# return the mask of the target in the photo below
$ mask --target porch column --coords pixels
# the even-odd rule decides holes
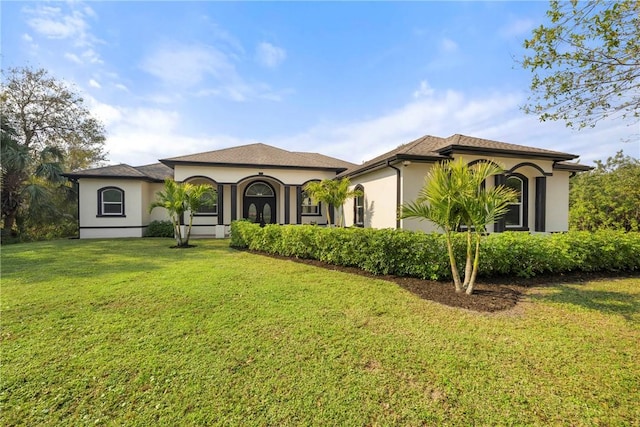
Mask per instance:
[[[285,208],[284,223],[286,224],[290,224],[290,185],[285,185],[284,188],[284,204]]]
[[[218,183],[217,188],[217,201],[218,225],[224,225],[224,198],[223,185]]]
[[[302,187],[298,185],[299,186],[296,186],[296,221],[297,224],[302,224],[302,214],[301,210],[302,198]]]
[[[546,177],[544,176],[542,177],[536,177],[535,181],[536,185],[535,202],[535,231],[543,232],[546,231]]]
[[[231,184],[231,221],[235,221],[237,218],[237,185],[235,184]]]

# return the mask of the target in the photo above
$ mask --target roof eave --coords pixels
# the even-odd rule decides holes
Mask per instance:
[[[442,156],[429,156],[405,154],[398,154],[382,159],[379,161],[363,167],[354,170],[353,172],[343,173],[339,176],[349,177],[353,177],[368,173],[381,168],[386,167],[390,164],[398,163],[404,161],[427,162],[434,162],[448,159],[448,157]]]
[[[91,179],[103,179],[101,180],[114,179],[137,180],[149,182],[157,182],[161,183],[164,182],[164,179],[160,179],[149,177],[139,177],[119,175],[95,175],[72,173],[64,173],[61,175],[71,180],[75,180],[84,178]]]
[[[459,153],[482,154],[488,154],[499,155],[505,157],[516,157],[520,158],[524,157],[560,161],[572,160],[580,157],[577,155],[566,153],[545,153],[526,151],[512,150],[491,148],[479,147],[473,147],[457,145],[451,145],[438,150],[438,152],[444,155],[451,156],[454,152]]]
[[[293,169],[314,170],[333,171],[337,173],[341,173],[349,168],[343,167],[315,166],[276,165],[272,164],[240,163],[207,162],[189,161],[182,161],[167,159],[163,159],[159,161],[174,170],[176,165],[185,166],[205,166],[228,167],[232,167],[260,169]]]

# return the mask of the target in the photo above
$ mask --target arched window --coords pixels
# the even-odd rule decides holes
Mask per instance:
[[[505,186],[514,190],[518,196],[515,202],[514,202],[509,205],[509,209],[504,218],[505,220],[505,227],[508,229],[528,229],[528,179],[524,176],[520,174],[513,174],[506,178]]]
[[[261,182],[256,182],[247,187],[245,192],[245,196],[258,197],[274,197],[274,193],[271,187],[265,183]]]
[[[124,192],[122,189],[115,187],[105,187],[98,190],[98,216],[125,216]]]
[[[360,191],[361,195],[354,197],[354,225],[360,227],[364,227],[364,211],[365,207],[364,192],[364,187],[361,185],[357,185],[355,188],[356,191]]]

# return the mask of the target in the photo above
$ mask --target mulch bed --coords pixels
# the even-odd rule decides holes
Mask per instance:
[[[257,254],[274,258],[290,260],[296,262],[328,269],[394,282],[404,289],[415,294],[421,298],[437,302],[448,306],[466,309],[479,312],[496,312],[514,308],[526,293],[528,288],[535,286],[551,286],[563,283],[581,283],[598,279],[606,279],[616,277],[640,277],[640,272],[630,273],[586,273],[582,272],[556,275],[545,275],[527,279],[514,277],[481,278],[477,280],[473,295],[459,294],[455,292],[453,282],[436,281],[390,275],[374,275],[358,268],[333,265],[321,261],[315,260],[292,258],[255,251],[249,251]]]

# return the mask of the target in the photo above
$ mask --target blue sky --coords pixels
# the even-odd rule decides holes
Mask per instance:
[[[542,123],[518,109],[526,101],[530,74],[518,68],[515,59],[523,56],[522,43],[534,27],[544,22],[547,2],[94,2],[6,2],[1,2],[2,68],[27,65],[49,70],[52,75],[73,84],[86,100],[88,107],[106,124],[109,163],[147,164],[168,157],[218,149],[246,143],[262,142],[290,150],[319,152],[359,163],[426,134],[446,137],[456,133],[579,154],[586,165],[620,151],[640,158],[639,125],[613,120],[602,121],[596,128],[573,132],[561,123]]]

